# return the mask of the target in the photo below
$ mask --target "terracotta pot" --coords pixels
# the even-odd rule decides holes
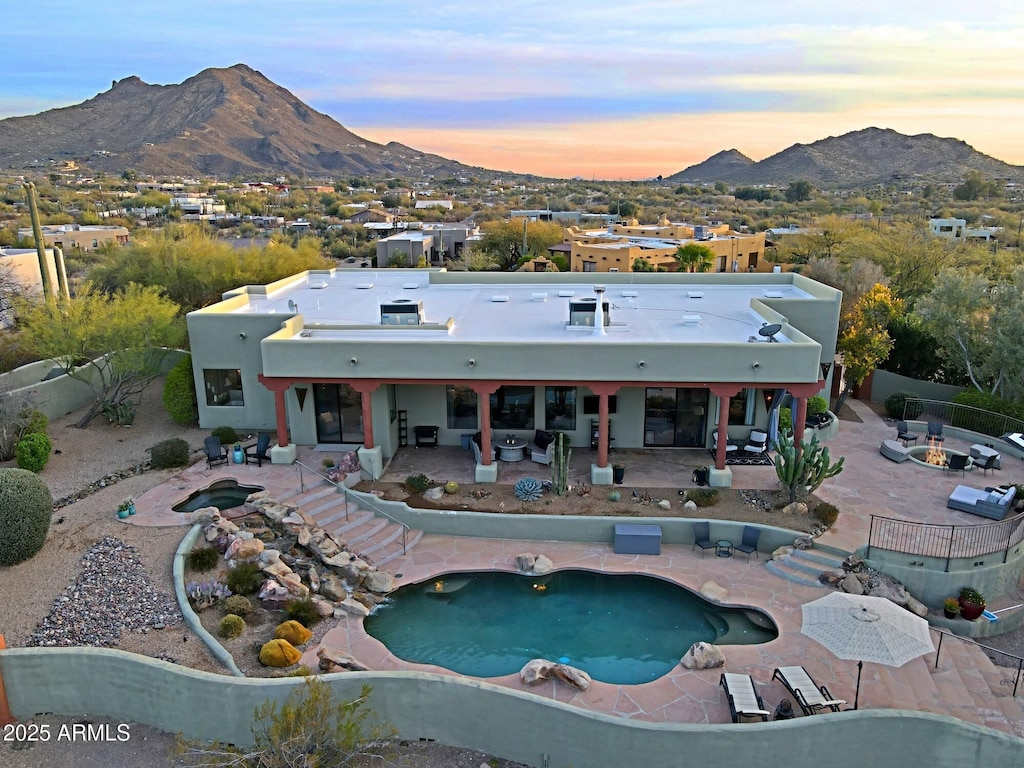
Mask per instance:
[[[968,602],[960,598],[959,603],[961,616],[966,620],[972,621],[978,619],[982,614],[985,609],[985,604],[980,604]]]

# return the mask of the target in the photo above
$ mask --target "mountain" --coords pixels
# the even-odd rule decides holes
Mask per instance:
[[[699,181],[703,182],[720,181],[736,184],[767,184],[784,185],[797,180],[806,180],[823,187],[854,187],[910,178],[958,182],[967,170],[976,170],[991,178],[1006,178],[1024,181],[1024,166],[1011,165],[979,152],[963,141],[926,134],[908,136],[889,129],[869,128],[805,144],[796,144],[756,163],[735,150],[718,153],[702,163],[687,168],[668,178],[673,182]]]
[[[359,137],[328,116],[315,111],[288,91],[242,63],[228,68],[205,70],[177,85],[148,85],[135,75],[113,83],[111,89],[77,105],[46,111],[36,115],[0,120],[0,167],[15,168],[73,159],[95,171],[119,174],[127,168],[152,175],[210,175],[224,178],[257,174],[307,174],[317,176],[356,175],[439,176],[494,174],[393,142],[383,145]]]

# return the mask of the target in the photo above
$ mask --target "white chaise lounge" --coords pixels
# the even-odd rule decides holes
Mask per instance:
[[[1001,520],[1011,514],[1015,506],[1016,486],[1011,486],[1007,489],[978,489],[963,485],[958,485],[947,499],[946,507],[997,520]]]

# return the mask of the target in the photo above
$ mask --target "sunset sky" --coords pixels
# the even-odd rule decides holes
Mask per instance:
[[[787,0],[775,2],[664,0],[621,2],[566,0],[479,3],[383,1],[372,3],[230,0],[212,3],[135,1],[98,3],[42,0],[9,4],[4,13],[6,60],[0,83],[0,119],[82,102],[132,74],[151,84],[177,84],[205,69],[245,63],[366,139],[399,142],[476,166],[553,176],[628,180],[671,174],[732,147],[757,160],[788,147],[872,126],[962,139],[980,151],[1016,165],[1024,163],[1024,7],[1008,0],[983,0],[967,5],[946,0],[836,4]]]

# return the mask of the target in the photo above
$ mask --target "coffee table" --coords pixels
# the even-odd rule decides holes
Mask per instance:
[[[508,462],[515,462],[522,461],[525,457],[525,449],[527,442],[525,439],[515,438],[510,441],[507,439],[498,443],[499,455],[500,460]]]

